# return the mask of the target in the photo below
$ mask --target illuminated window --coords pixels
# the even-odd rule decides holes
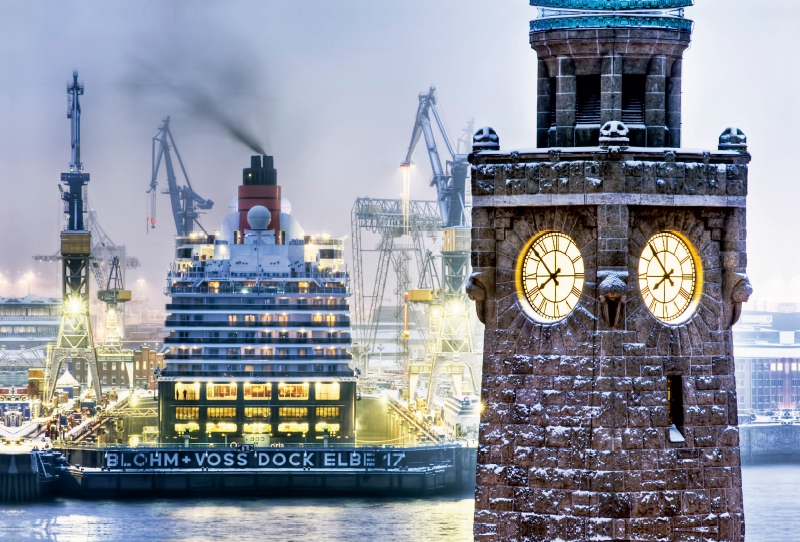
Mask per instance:
[[[270,407],[245,407],[244,414],[246,418],[266,418],[270,417]]]
[[[236,418],[236,407],[207,407],[207,417],[211,419],[232,418]]]
[[[270,314],[262,314],[261,317],[261,322],[263,323],[267,323],[272,322],[272,315]]]
[[[279,383],[278,387],[279,389],[279,399],[284,400],[307,400],[309,396],[309,384],[305,383],[291,384]]]
[[[196,383],[192,384],[176,383],[175,388],[175,401],[194,401],[199,399],[200,384]]]
[[[271,384],[256,384],[244,383],[244,396],[245,400],[252,399],[271,400]]]
[[[237,384],[218,384],[208,383],[206,390],[207,399],[212,399],[235,400],[237,397]]]
[[[206,424],[206,433],[232,433],[237,431],[237,424],[228,422],[212,423],[210,422]]]
[[[238,319],[238,315],[234,315],[228,315],[228,317],[229,323],[236,323]]]
[[[255,322],[256,320],[255,315],[245,315],[244,317],[244,321],[247,322]]]
[[[340,413],[340,407],[316,407],[316,418],[337,418]]]
[[[278,414],[280,418],[303,418],[308,416],[308,408],[304,407],[282,407],[278,409]]]
[[[192,432],[198,432],[200,428],[198,423],[192,422],[191,423],[179,424],[174,424],[174,428],[175,432],[179,433]]]
[[[316,314],[312,315],[312,322],[315,323],[322,323],[323,321],[323,316],[320,314]]]
[[[281,325],[287,325],[289,322],[289,316],[287,315],[279,315],[278,319],[278,323]]]
[[[243,433],[256,433],[254,434],[268,433],[272,431],[272,427],[271,424],[263,423],[244,423],[243,426]]]
[[[199,418],[199,407],[176,407],[175,412],[175,418],[181,420],[190,420]]]
[[[315,394],[317,400],[339,400],[340,396],[340,387],[338,383],[324,383],[318,382],[315,386],[316,393]]]
[[[322,433],[326,428],[331,433],[337,433],[340,429],[340,424],[336,423],[337,424],[329,424],[325,422],[320,422],[315,425],[315,432]]]
[[[336,316],[331,314],[327,315],[325,319],[327,325],[332,326],[336,325]]]
[[[283,423],[279,424],[278,429],[279,432],[288,433],[304,433],[308,432],[309,424],[307,423],[299,423],[291,422],[289,423]]]

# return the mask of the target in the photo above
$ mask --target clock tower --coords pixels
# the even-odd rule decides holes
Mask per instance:
[[[682,12],[693,0],[531,0],[540,14],[531,24],[530,43],[538,55],[538,149],[502,151],[498,134],[489,127],[476,132],[471,160],[473,204],[472,267],[468,290],[486,327],[475,517],[475,540],[743,541],[744,533],[734,356],[731,330],[752,290],[746,274],[746,202],[749,155],[744,134],[738,128],[725,129],[715,150],[680,149],[682,55],[690,43],[692,24]]]

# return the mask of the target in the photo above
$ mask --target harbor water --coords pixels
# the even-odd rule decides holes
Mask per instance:
[[[471,499],[442,498],[421,500],[403,499],[262,499],[222,500],[86,501],[59,499],[46,503],[0,507],[0,539],[11,542],[36,541],[71,542],[146,542],[265,541],[410,541],[471,541],[473,504]],[[745,468],[743,472],[748,542],[800,541],[800,516],[797,511],[800,500],[800,465],[765,465]]]

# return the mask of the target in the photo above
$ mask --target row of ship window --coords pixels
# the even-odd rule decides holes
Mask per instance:
[[[206,298],[204,303],[198,303],[193,299],[184,299],[178,298],[173,300],[171,304],[180,305],[202,305],[206,304],[233,305],[255,305],[257,300],[259,305],[279,305],[284,306],[293,304],[302,305],[328,306],[347,305],[347,300],[344,298],[317,298],[313,299],[299,298],[292,304],[288,298],[247,298],[241,301],[239,298],[229,299],[224,298],[220,299]]]
[[[216,331],[204,331],[197,332],[181,331],[176,333],[179,338],[228,338],[237,339],[241,338],[250,339],[260,338],[261,339],[270,339],[272,338],[285,339],[331,338],[329,339],[349,338],[346,331],[343,330],[339,331],[328,331],[315,335],[312,333],[310,338],[308,331],[299,331],[295,332],[285,331],[271,332],[273,331],[253,332],[244,332],[232,331],[225,333],[220,337],[220,332]],[[176,332],[173,330],[170,335],[175,336]]]
[[[238,432],[239,427],[237,423],[231,422],[209,422],[205,424],[205,432],[209,434],[214,433],[223,433],[230,434]],[[306,422],[282,422],[277,425],[277,432],[282,433],[286,433],[288,437],[293,433],[308,433],[310,424]],[[242,433],[249,434],[264,434],[273,432],[273,425],[269,423],[257,422],[242,424]],[[200,429],[200,424],[196,422],[174,423],[174,429],[176,433],[183,434],[199,433]],[[316,433],[322,433],[327,430],[331,435],[335,435],[340,429],[340,424],[336,423],[319,422],[314,425]]]
[[[171,347],[169,354],[193,354],[200,355],[204,353],[210,355],[217,355],[221,354],[232,355],[297,355],[320,356],[329,355],[346,354],[346,347],[334,348],[313,347],[311,348],[298,348],[296,353],[284,348],[277,349],[268,347],[258,348],[213,348]]]
[[[237,415],[237,407],[205,407],[206,417],[210,419],[235,419]],[[295,419],[309,417],[309,407],[277,407],[278,417],[283,419],[288,418]],[[175,420],[199,420],[201,407],[175,407]],[[314,408],[316,419],[337,419],[340,414],[340,407],[330,406],[319,406]],[[243,407],[244,418],[270,418],[272,410],[270,407]]]
[[[180,372],[191,371],[228,372],[254,372],[257,370],[265,372],[286,372],[290,371],[307,372],[312,370],[315,372],[321,372],[325,371],[329,372],[344,371],[347,365],[299,364],[285,365],[287,364],[265,364],[253,365],[231,364],[196,364],[178,364],[176,369]]]
[[[309,400],[311,387],[309,383],[278,383],[276,396],[280,400]],[[207,383],[205,387],[206,400],[237,400],[239,392],[239,387],[237,383]],[[242,389],[244,400],[271,400],[273,396],[273,383],[244,383]],[[201,389],[200,383],[176,383],[175,388],[175,401],[200,401]],[[340,386],[337,382],[329,383],[316,382],[314,386],[314,395],[316,400],[340,400]]]
[[[242,315],[228,314],[227,321],[230,324],[242,322],[247,323],[271,323],[276,322],[280,324],[286,324],[294,320],[287,314],[280,314]],[[212,318],[206,319],[205,315],[199,314],[194,315],[180,314],[176,319],[172,319],[178,322],[185,321],[206,321],[210,323],[225,322],[226,320]],[[310,322],[315,323],[324,323],[334,326],[340,316],[330,314],[326,315],[320,314],[312,314]]]

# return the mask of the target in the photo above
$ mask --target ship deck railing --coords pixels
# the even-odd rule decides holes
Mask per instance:
[[[376,450],[387,449],[402,449],[406,450],[415,448],[428,449],[432,447],[472,447],[475,441],[471,442],[463,439],[448,439],[443,441],[433,442],[427,441],[419,442],[375,444],[371,443],[336,443],[331,441],[327,444],[321,443],[283,443],[266,446],[255,446],[256,451],[287,449],[324,449],[328,448],[347,449],[372,449]],[[184,449],[236,449],[242,442],[232,440],[227,445],[220,443],[194,443],[186,444],[180,441],[169,443],[153,443],[141,442],[137,445],[112,443],[106,444],[101,444],[94,442],[84,442],[66,441],[55,443],[52,447],[56,449],[90,449],[116,451],[133,451],[141,449],[177,450]]]
[[[347,304],[303,305],[297,304],[256,303],[238,304],[194,304],[172,303],[166,305],[166,310],[232,310],[236,311],[253,310],[264,310],[305,311],[327,312],[336,311],[349,311],[351,307]]]
[[[219,288],[209,288],[207,284],[202,284],[197,286],[171,286],[165,287],[164,292],[166,295],[183,293],[200,294],[233,294],[238,295],[255,294],[278,295],[300,294],[305,295],[338,294],[350,294],[349,287],[322,287],[316,288],[300,289],[269,287],[258,287],[240,286],[229,288],[225,288],[221,284]]]
[[[267,345],[273,344],[282,345],[325,344],[347,345],[352,343],[352,337],[323,338],[307,338],[303,339],[299,338],[232,338],[226,337],[216,338],[194,337],[185,338],[175,337],[166,337],[163,344],[233,344],[240,345],[244,344]]]
[[[280,355],[252,354],[253,355],[239,354],[177,354],[165,353],[165,360],[195,359],[199,357],[203,360],[245,360],[260,361],[303,360],[311,361],[316,360],[324,361],[333,360],[352,360],[352,355],[348,354],[327,355],[322,353],[318,354],[293,355],[289,354]]]

